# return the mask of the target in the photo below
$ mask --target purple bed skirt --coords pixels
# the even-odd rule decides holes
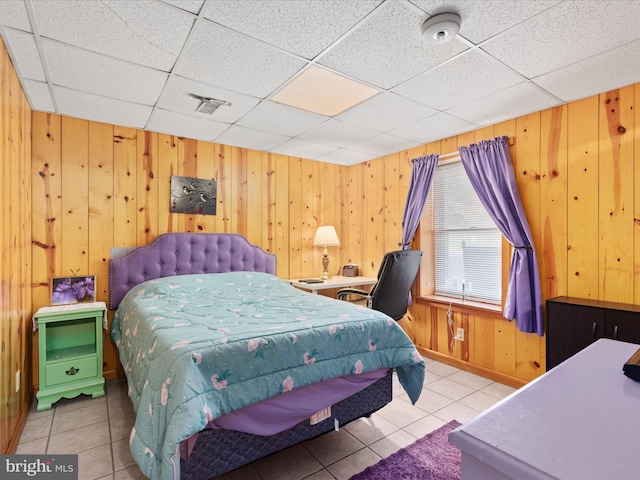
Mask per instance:
[[[253,461],[291,446],[333,430],[336,420],[341,427],[360,417],[368,416],[383,407],[392,400],[392,369],[385,376],[359,392],[333,405],[331,409],[331,416],[315,425],[311,425],[308,419],[283,432],[269,436],[263,436],[229,430],[219,429],[204,430],[198,434],[198,438],[188,460],[182,460],[180,467],[180,480],[207,480],[245,465]]]

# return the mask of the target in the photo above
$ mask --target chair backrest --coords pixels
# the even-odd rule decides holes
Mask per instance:
[[[371,308],[387,314],[395,320],[399,320],[406,314],[408,307],[409,292],[417,274],[423,251],[415,250],[402,250],[386,253],[379,269],[377,282],[372,289],[370,294],[372,298]]]

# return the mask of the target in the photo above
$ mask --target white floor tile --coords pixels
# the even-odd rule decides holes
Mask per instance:
[[[511,394],[515,389],[425,357],[426,367],[425,385],[417,405],[412,405],[394,374],[394,400],[369,418],[362,418],[324,436],[292,447],[217,478],[223,480],[346,480],[357,473],[454,419],[463,423],[475,417],[478,413]],[[146,480],[130,453],[128,439],[135,418],[132,403],[127,394],[126,380],[118,380],[105,383],[106,396],[95,399],[82,395],[74,399],[62,399],[49,410],[37,413],[35,400],[31,408],[17,451],[23,454],[61,453],[78,453],[80,467],[79,480]]]

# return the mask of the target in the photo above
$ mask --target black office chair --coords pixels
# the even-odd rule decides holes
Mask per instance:
[[[422,251],[416,250],[402,250],[390,252],[385,254],[378,272],[377,281],[369,293],[363,290],[352,288],[341,289],[337,294],[339,300],[343,300],[350,295],[355,295],[366,299],[368,308],[380,311],[397,321],[401,319],[407,312],[408,306],[409,292],[417,274],[421,259]]]

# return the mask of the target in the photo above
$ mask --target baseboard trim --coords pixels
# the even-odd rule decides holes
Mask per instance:
[[[16,452],[19,442],[27,421],[30,410],[34,400],[35,393],[32,388],[27,396],[28,400],[26,404],[22,406],[22,407],[16,426],[6,450],[5,454],[13,454]]]
[[[438,352],[420,347],[416,347],[423,356],[455,367],[481,376],[515,388],[521,388],[529,382],[509,375],[503,374],[487,368],[471,364],[462,360],[448,356]]]

